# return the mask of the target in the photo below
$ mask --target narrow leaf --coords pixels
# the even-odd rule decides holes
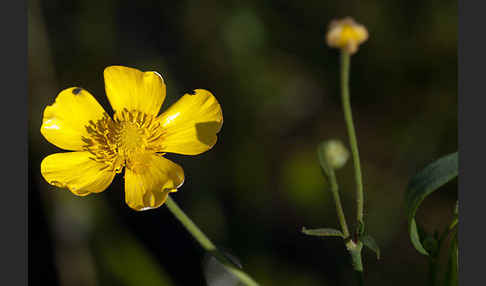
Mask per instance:
[[[380,250],[378,245],[374,239],[374,238],[368,235],[366,235],[361,237],[361,240],[366,247],[375,252],[378,260],[380,259]]]
[[[304,227],[303,226],[302,231],[303,233],[307,235],[316,236],[329,236],[340,237],[344,237],[341,231],[336,229],[328,228],[311,229],[307,229]]]
[[[458,152],[443,157],[432,163],[414,176],[409,183],[406,194],[406,205],[408,220],[410,237],[412,243],[419,253],[426,255],[430,255],[429,254],[422,244],[418,231],[415,216],[418,208],[424,199],[433,192],[448,182],[455,178],[458,174]]]

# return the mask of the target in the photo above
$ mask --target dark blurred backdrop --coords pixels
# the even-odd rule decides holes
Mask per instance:
[[[123,177],[119,175],[104,193],[81,198],[48,185],[40,176],[40,162],[46,155],[61,151],[46,141],[39,132],[44,107],[53,102],[58,92],[67,87],[82,86],[91,92],[107,111],[112,112],[104,93],[103,70],[108,65],[121,65],[157,71],[163,76],[168,88],[163,110],[186,92],[199,88],[209,89],[217,98],[223,108],[224,122],[218,142],[212,150],[196,157],[168,155],[184,167],[187,181],[173,197],[214,242],[239,259],[245,270],[263,285],[355,285],[344,244],[338,239],[319,239],[301,235],[301,227],[338,227],[331,194],[321,174],[316,157],[316,146],[321,140],[335,138],[347,141],[339,95],[339,59],[337,50],[329,49],[324,42],[327,25],[332,19],[350,15],[368,28],[371,37],[352,58],[351,79],[351,97],[360,150],[365,188],[367,228],[381,247],[382,259],[377,262],[372,252],[364,251],[367,285],[425,285],[427,274],[426,258],[413,249],[408,236],[404,206],[404,194],[409,178],[428,163],[457,149],[457,0],[369,1],[99,1],[30,0],[29,5],[29,163],[30,179],[29,202],[29,277],[31,285],[205,285],[204,271],[217,272],[199,246],[165,207],[145,212],[133,212],[124,202]],[[447,225],[457,196],[455,181],[428,198],[419,211],[418,219],[429,230]],[[354,182],[351,162],[337,174],[349,224],[354,217]]]

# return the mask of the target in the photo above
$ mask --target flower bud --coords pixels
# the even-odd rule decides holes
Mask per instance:
[[[345,18],[340,20],[333,20],[330,24],[329,29],[326,36],[327,44],[331,47],[342,49],[350,54],[356,53],[358,49],[358,46],[364,42],[368,39],[368,32],[366,28],[362,25],[357,23],[350,17]]]
[[[324,152],[325,159],[327,163],[327,165],[333,169],[338,169],[344,166],[349,158],[350,155],[349,152],[344,145],[340,141],[336,140],[329,140],[323,144]]]

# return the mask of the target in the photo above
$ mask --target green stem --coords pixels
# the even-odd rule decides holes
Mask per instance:
[[[456,227],[458,223],[458,219],[456,216],[451,223],[443,232],[440,236],[438,240],[438,248],[436,252],[437,253],[432,253],[430,254],[429,263],[429,283],[431,286],[435,286],[435,285],[437,281],[438,265],[439,261],[439,255],[441,251],[442,247],[442,245],[448,236],[452,233],[454,233],[455,227]]]
[[[336,209],[338,217],[342,230],[345,239],[349,237],[350,235],[346,221],[340,198],[339,192],[339,188],[337,182],[334,170],[331,168],[329,168],[328,175],[330,182],[331,186],[331,190],[334,198]]]
[[[192,235],[200,244],[204,249],[208,251],[212,251],[217,250],[215,246],[206,236],[182,210],[172,198],[168,196],[166,204],[169,209],[173,214],[183,225]]]
[[[359,225],[364,226],[363,216],[364,208],[364,200],[362,178],[359,155],[357,141],[353,122],[349,91],[349,81],[350,59],[350,54],[342,50],[341,55],[341,81],[342,103],[349,140],[352,154],[355,173],[356,190],[357,212],[357,221]]]
[[[457,232],[456,232],[452,239],[450,248],[449,253],[448,270],[446,275],[446,279],[447,285],[452,286],[457,286],[458,284],[458,249]]]
[[[165,203],[174,216],[178,219],[187,230],[199,243],[205,250],[209,252],[221,263],[225,266],[227,270],[237,277],[240,281],[249,286],[258,286],[258,283],[253,280],[250,276],[236,267],[234,265],[231,261],[227,259],[225,255],[218,251],[216,247],[210,240],[197,226],[182,210],[172,198],[168,196],[166,203]]]
[[[353,268],[355,271],[363,273],[363,269],[361,253],[363,245],[361,242],[355,243],[353,240],[349,239],[345,244],[347,249],[350,254],[352,262]]]

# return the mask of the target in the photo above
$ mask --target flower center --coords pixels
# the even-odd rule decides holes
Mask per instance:
[[[85,143],[84,149],[94,155],[93,160],[106,163],[106,168],[110,167],[118,173],[126,166],[130,167],[135,159],[140,157],[143,153],[153,153],[157,152],[158,142],[163,133],[159,123],[155,121],[155,117],[135,110],[130,110],[125,109],[120,112],[116,112],[113,120],[105,113],[103,118],[96,122],[90,121],[86,128],[90,136],[82,138]]]
[[[121,128],[118,134],[118,138],[117,142],[118,150],[125,154],[133,153],[140,149],[144,148],[146,144],[146,133],[147,131],[140,127],[136,124],[131,122],[124,122],[120,123]]]

